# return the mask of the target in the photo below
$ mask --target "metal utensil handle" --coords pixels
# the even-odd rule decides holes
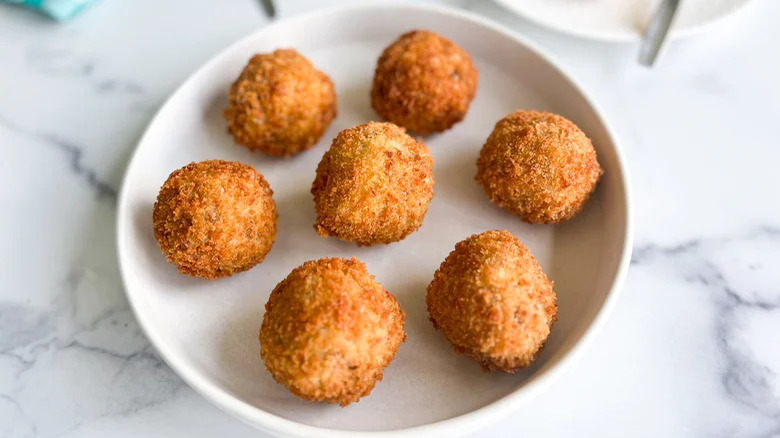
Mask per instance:
[[[262,5],[264,10],[266,14],[269,18],[274,18],[276,14],[275,4],[274,6],[273,0],[261,0]]]
[[[640,49],[639,62],[646,66],[652,66],[658,55],[667,37],[677,9],[681,0],[664,0],[654,15],[646,32],[642,40]]]

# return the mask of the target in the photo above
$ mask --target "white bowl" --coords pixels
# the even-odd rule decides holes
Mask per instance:
[[[621,0],[617,2],[608,0],[494,0],[508,10],[537,24],[561,33],[592,40],[619,43],[631,43],[639,41],[662,0]],[[670,38],[681,38],[712,30],[721,24],[736,17],[751,0],[692,0],[681,1],[670,31]]]
[[[192,387],[227,413],[268,432],[285,436],[343,437],[368,432],[383,435],[426,436],[432,433],[463,434],[533,398],[569,367],[602,325],[616,298],[629,261],[631,242],[627,176],[613,135],[591,100],[538,49],[520,37],[481,18],[444,8],[405,4],[376,4],[319,11],[278,22],[228,47],[189,78],[161,108],[141,140],[128,167],[118,205],[118,252],[125,287],[138,321],[164,360]],[[435,160],[435,195],[422,228],[400,243],[363,248],[314,234],[314,208],[309,191],[319,159],[339,130],[376,118],[368,101],[374,65],[382,49],[406,30],[427,28],[450,38],[470,52],[480,72],[479,90],[466,119],[445,133],[425,138]],[[265,304],[272,287],[303,261],[326,256],[359,257],[397,299],[406,313],[407,340],[370,396],[346,408],[298,400],[271,378],[259,356],[257,336]],[[490,229],[507,229],[525,242],[555,283],[560,317],[536,365],[518,374],[482,373],[478,364],[456,354],[428,321],[424,300],[425,289],[438,265],[460,239]],[[158,190],[170,172],[190,162],[214,158],[234,160],[254,165],[270,182],[280,214],[277,241],[264,263],[249,271],[215,282],[182,276],[163,258],[152,234],[151,213]],[[578,124],[593,141],[605,173],[592,199],[574,220],[561,225],[529,225],[489,203],[474,179],[478,152],[497,120],[519,107],[558,112]],[[339,98],[339,115],[315,148],[287,160],[272,159],[233,144],[221,116],[228,87],[251,55],[280,47],[295,47],[333,78]]]

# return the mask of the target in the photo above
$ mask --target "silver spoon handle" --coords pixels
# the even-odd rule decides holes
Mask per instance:
[[[260,0],[262,4],[264,11],[269,18],[274,18],[276,14],[275,6],[273,2],[273,0]]]
[[[679,6],[680,0],[663,0],[663,1],[654,15],[646,32],[642,40],[640,49],[639,62],[647,67],[652,66],[658,55],[666,39],[675,14]]]

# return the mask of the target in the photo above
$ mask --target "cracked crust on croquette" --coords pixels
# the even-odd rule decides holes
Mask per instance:
[[[262,262],[274,243],[277,223],[277,210],[272,197],[273,193],[263,176],[250,166],[235,162],[214,160],[194,163],[172,172],[161,188],[153,208],[153,221],[154,233],[160,248],[170,262],[177,266],[180,273],[209,279],[224,277],[246,270]]]
[[[274,288],[268,301],[259,336],[262,357],[268,370],[277,382],[287,387],[295,395],[307,401],[322,401],[346,406],[369,394],[382,376],[404,339],[404,315],[394,297],[368,273],[364,264],[357,259],[325,258],[314,261],[309,261],[296,268]]]
[[[370,122],[340,132],[318,165],[311,191],[314,197],[317,218],[314,226],[317,233],[323,236],[332,236],[361,245],[395,242],[401,240],[421,226],[429,203],[433,197],[433,159],[424,143],[407,135],[403,129],[391,123]]]
[[[288,156],[312,147],[337,115],[336,96],[333,84],[328,76],[314,67],[310,61],[292,49],[277,49],[272,54],[255,54],[230,88],[228,108],[223,113],[235,142],[253,150],[258,150],[273,156]]]
[[[533,363],[547,339],[556,317],[557,307],[553,284],[542,271],[535,258],[519,240],[507,231],[488,231],[470,237],[456,244],[455,248],[442,263],[427,289],[426,302],[430,318],[434,325],[450,342],[456,353],[468,356],[481,363],[484,371],[497,370],[513,373]]]
[[[447,130],[464,118],[477,89],[478,73],[468,53],[451,41],[429,31],[416,30],[404,34],[384,50],[377,62],[371,93],[371,104],[380,117],[423,135]]]
[[[548,223],[568,220],[580,211],[590,196],[603,172],[597,160],[596,153],[590,140],[574,123],[558,115],[544,112],[518,110],[499,121],[482,148],[477,162],[478,170],[476,177],[490,201],[531,223]]]

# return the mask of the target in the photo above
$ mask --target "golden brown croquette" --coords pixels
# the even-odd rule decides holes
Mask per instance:
[[[484,371],[497,370],[513,373],[532,364],[546,341],[556,317],[556,298],[552,283],[542,271],[535,258],[519,240],[507,231],[487,231],[470,237],[456,244],[455,248],[441,264],[427,290],[426,301],[430,318],[434,325],[451,343],[456,353],[466,355],[480,362]]]
[[[402,239],[420,227],[433,195],[433,160],[427,148],[422,141],[417,141],[405,133],[403,129],[391,123],[370,122],[340,132],[319,163],[311,191],[314,197],[317,215],[315,229],[321,236],[333,236],[343,240],[364,245],[395,242]]]
[[[154,233],[160,248],[170,262],[177,266],[180,273],[209,279],[224,277],[249,269],[262,261],[274,243],[277,223],[277,212],[270,188],[264,177],[250,166],[235,162],[215,160],[192,163],[171,173],[161,188],[153,209]]]
[[[292,49],[279,49],[270,54],[258,54],[252,57],[230,89],[228,106],[224,113],[228,128],[237,143],[273,156],[288,156],[312,147],[322,135],[336,115],[336,97],[333,84],[328,76],[314,67],[310,61]]]
[[[394,297],[368,273],[364,264],[357,259],[326,258],[314,261],[309,261],[296,268],[274,288],[268,301],[259,336],[262,357],[268,370],[276,381],[304,400],[334,403],[344,406],[357,401],[371,392],[404,340],[404,315]]]
[[[532,223],[548,223],[568,220],[580,211],[594,189],[602,173],[595,151],[588,137],[573,123],[559,115],[543,112],[518,110],[498,122],[480,152],[476,179],[482,186],[490,201]]]
[[[476,92],[478,73],[468,53],[454,43],[432,32],[421,30],[416,30],[404,34],[384,50],[377,62],[371,95],[372,106],[379,116],[391,122],[423,135],[444,131],[463,119]]]

